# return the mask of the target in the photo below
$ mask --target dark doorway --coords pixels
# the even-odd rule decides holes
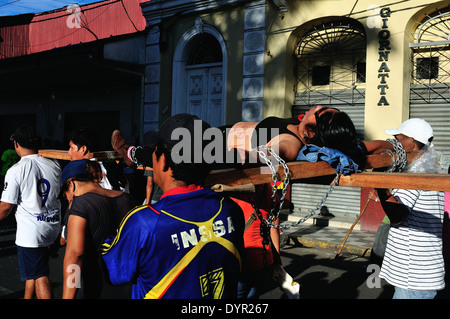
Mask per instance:
[[[114,112],[74,112],[65,114],[65,126],[64,139],[68,149],[68,136],[70,132],[77,128],[84,127],[88,127],[93,133],[97,139],[98,151],[112,150],[111,139],[112,132],[119,127],[120,121],[120,114],[119,110]]]
[[[18,126],[23,125],[28,125],[36,129],[39,136],[39,131],[36,127],[36,114],[17,114],[15,115],[4,115],[0,116],[0,156],[7,149],[14,149],[13,145],[10,140],[11,135],[12,135]]]

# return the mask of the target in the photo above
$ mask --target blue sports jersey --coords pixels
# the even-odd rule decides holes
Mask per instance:
[[[244,220],[242,211],[238,205],[228,198],[222,196],[207,188],[199,188],[192,185],[185,187],[179,187],[164,194],[160,201],[150,206],[140,206],[131,211],[123,220],[118,230],[117,236],[104,243],[103,257],[109,272],[112,283],[116,285],[133,281],[132,298],[166,298],[170,299],[193,298],[235,298],[244,250],[243,241]]]

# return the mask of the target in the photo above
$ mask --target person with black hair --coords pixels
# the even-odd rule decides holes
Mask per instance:
[[[69,162],[63,169],[61,177],[62,192],[69,202],[69,206],[66,212],[68,216],[66,240],[67,242],[63,265],[63,275],[64,279],[63,294],[63,299],[122,298],[129,298],[130,292],[124,286],[114,290],[103,275],[100,251],[101,246],[106,238],[114,235],[120,221],[133,206],[130,195],[121,191],[102,188],[99,184],[102,174],[98,162],[83,159]]]
[[[364,141],[360,140],[358,136],[354,124],[346,112],[326,112],[321,116],[316,115],[316,124],[312,138],[308,140],[308,143],[331,148],[338,150],[352,159],[358,166],[363,168],[366,163],[367,150]],[[385,146],[389,147],[387,143]]]
[[[386,149],[393,150],[393,146],[388,142],[379,140],[375,141],[364,141],[359,138],[354,125],[348,114],[337,109],[325,107],[319,105],[294,118],[269,117],[259,122],[242,122],[217,128],[223,135],[223,157],[219,158],[219,162],[214,163],[213,169],[246,167],[252,163],[258,165],[263,163],[252,150],[261,145],[266,145],[274,150],[285,161],[295,161],[301,149],[307,144],[314,144],[318,146],[337,150],[349,157],[361,168],[365,167],[366,155],[384,152]],[[146,166],[151,166],[152,149],[147,147],[135,146],[125,140],[118,129],[112,133],[111,142],[113,149],[119,153],[127,166],[141,165]]]
[[[137,207],[125,217],[115,237],[106,241],[103,247],[103,258],[108,269],[111,282],[115,285],[133,281],[132,298],[165,298],[169,299],[236,298],[238,281],[244,257],[243,235],[244,223],[243,213],[239,206],[229,198],[202,186],[204,180],[210,171],[210,165],[205,162],[202,157],[196,158],[205,146],[204,140],[195,139],[196,132],[203,135],[209,125],[195,116],[187,114],[179,114],[165,120],[150,146],[152,150],[152,164],[155,182],[163,191],[161,198],[157,203]],[[177,130],[185,136],[171,135]]]
[[[0,220],[6,218],[16,205],[17,207],[15,215],[17,223],[16,240],[21,281],[25,281],[25,288],[24,299],[32,299],[35,293],[37,299],[48,299],[52,297],[52,290],[49,278],[49,248],[57,238],[60,230],[61,204],[58,198],[60,189],[59,181],[61,169],[57,161],[45,158],[37,154],[40,146],[40,137],[36,135],[35,130],[29,126],[19,126],[11,137],[15,150],[20,157],[20,161],[15,164],[7,171],[0,203]]]
[[[69,141],[69,145],[68,154],[71,160],[90,159],[95,160],[92,153],[98,150],[98,143],[92,130],[86,127],[81,127],[71,131],[68,137]],[[125,177],[122,171],[121,167],[119,167],[115,161],[97,161],[100,165],[103,175],[100,184],[102,187],[107,189],[124,190],[126,182]]]

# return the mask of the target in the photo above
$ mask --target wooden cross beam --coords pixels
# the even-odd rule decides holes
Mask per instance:
[[[345,176],[341,176],[338,185],[343,186],[360,187],[383,188],[412,189],[421,190],[450,191],[450,174],[435,174],[413,173],[394,173],[372,172],[364,172]]]
[[[427,190],[450,191],[450,174],[427,174],[372,172],[365,171],[360,173],[340,177],[338,185],[342,186],[359,187],[415,189]],[[271,172],[267,166],[264,165],[259,167],[236,169],[230,169],[218,171],[212,171],[207,178],[205,184],[210,187],[217,184],[221,184],[233,187],[234,186],[249,184],[257,185],[272,182],[272,177]],[[290,172],[289,179],[293,182],[302,183],[329,184],[336,175],[336,171],[326,162],[300,162],[287,162]],[[366,170],[389,167],[392,165],[392,158],[389,154],[367,155]],[[62,160],[70,160],[67,151],[57,150],[38,150],[41,156]],[[118,153],[114,151],[93,152],[92,157],[99,160],[116,159],[120,159]],[[277,171],[278,179],[283,181],[284,177],[284,170],[280,164]],[[417,155],[417,153],[406,154],[410,163]]]
[[[382,188],[395,188],[446,191],[450,191],[450,174],[397,173],[385,172],[371,172],[365,171],[363,172],[340,177],[338,184],[340,186]],[[272,176],[270,170],[266,167],[255,167],[255,168],[218,171],[213,171],[207,178],[206,185],[211,186],[217,184],[223,184],[229,186],[235,186],[245,184],[252,184],[256,185],[272,182]],[[289,176],[291,182],[297,183],[330,184],[336,175],[336,171],[326,162],[287,162],[290,171]],[[373,169],[389,167],[392,165],[392,158],[389,154],[367,155],[367,160],[366,169]],[[278,180],[282,181],[284,178],[284,170],[282,166],[279,166],[277,172]],[[409,163],[417,156],[417,153],[409,153],[407,157]]]
[[[70,160],[70,158],[68,154],[68,151],[60,150],[47,149],[43,149],[38,151],[39,155],[43,156],[44,157],[56,159],[61,160]],[[94,158],[100,160],[117,159],[121,159],[121,158],[117,152],[113,151],[100,151],[98,152],[94,152],[88,157],[90,158]]]
[[[272,176],[270,171],[267,166],[242,169],[235,169],[211,172],[206,182],[207,185],[222,184],[233,186],[251,183],[255,185],[272,182]],[[313,178],[327,177],[324,180],[328,181],[336,175],[336,171],[327,163],[322,161],[318,162],[313,162],[300,161],[296,162],[291,162],[287,163],[290,171],[289,177],[291,181],[316,183],[321,181]],[[376,155],[371,155],[367,156],[367,161],[365,169],[373,169],[389,167],[392,165],[392,157],[388,154],[380,154]],[[280,180],[284,179],[284,169],[280,164],[277,171],[278,179]],[[417,153],[411,153],[406,156],[409,163],[417,156]],[[352,183],[347,182],[348,186]],[[357,175],[363,174],[359,172]]]

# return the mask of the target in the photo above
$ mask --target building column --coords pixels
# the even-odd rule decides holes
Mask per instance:
[[[257,0],[246,5],[245,16],[244,42],[243,63],[243,77],[242,100],[242,121],[262,121],[263,107],[264,68],[266,13],[266,5],[265,1]]]
[[[368,23],[367,34],[367,43],[375,44],[367,47],[366,94],[365,121],[365,139],[384,139],[390,137],[383,133],[385,128],[398,127],[402,121],[406,120],[409,116],[409,88],[410,76],[409,55],[410,53],[402,24],[396,24],[396,19],[400,19],[394,15],[402,13],[392,13],[390,7],[383,7],[376,18],[379,19],[377,23]]]
[[[144,133],[149,130],[157,130],[159,121],[159,103],[160,81],[160,65],[161,61],[159,44],[160,34],[159,26],[153,26],[149,31],[146,41],[145,66],[145,71],[144,90],[145,94],[144,98],[143,121],[143,127]]]

